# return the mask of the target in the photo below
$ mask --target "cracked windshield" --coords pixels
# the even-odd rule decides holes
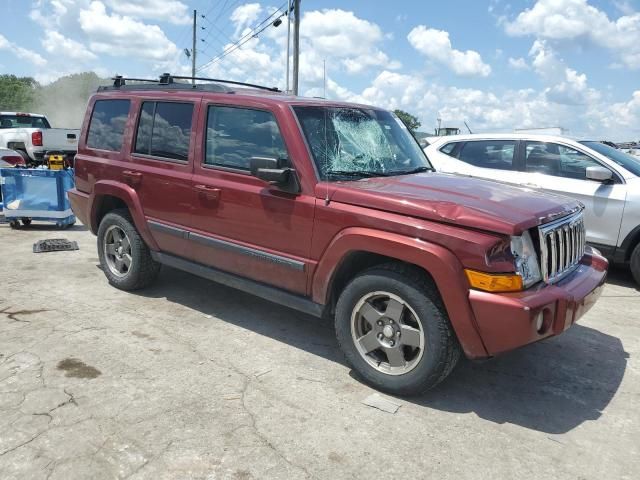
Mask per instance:
[[[343,180],[347,178],[358,178],[399,175],[428,171],[433,169],[418,144],[398,117],[386,111],[348,107],[294,107],[322,180]]]

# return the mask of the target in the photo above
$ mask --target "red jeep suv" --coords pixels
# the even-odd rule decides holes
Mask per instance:
[[[451,372],[462,353],[472,359],[486,358],[563,332],[578,320],[599,297],[607,272],[607,260],[585,244],[582,206],[571,199],[536,193],[498,183],[435,173],[423,151],[402,122],[392,112],[369,106],[286,95],[274,89],[219,81],[192,85],[165,74],[159,81],[133,84],[117,76],[113,86],[100,88],[88,104],[75,164],[76,188],[68,193],[75,213],[96,234],[100,261],[108,281],[117,288],[133,291],[151,284],[163,264],[199,275],[315,316],[334,315],[337,338],[349,364],[371,385],[394,394],[419,393],[437,384]]]

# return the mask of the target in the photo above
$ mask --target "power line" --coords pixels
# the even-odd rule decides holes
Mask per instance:
[[[202,18],[212,27],[218,32],[226,38],[229,42],[233,43],[234,41],[231,37],[222,30],[216,25],[209,20],[206,16],[202,15]],[[212,31],[211,29],[208,29],[208,36],[210,36]],[[201,27],[202,29],[206,29],[206,27]],[[223,44],[224,46],[224,41]]]
[[[266,18],[260,22],[248,32],[217,56],[198,68],[197,72],[213,64],[222,60],[223,58],[237,50],[253,38],[255,38],[275,22],[275,20],[271,21],[279,12],[283,12],[277,17],[279,18],[287,14],[282,11],[289,2],[285,2],[271,14]]]

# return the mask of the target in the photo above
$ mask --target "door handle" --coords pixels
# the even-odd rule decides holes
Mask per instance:
[[[204,195],[207,199],[214,200],[218,200],[220,196],[221,192],[220,188],[204,185],[195,185],[194,188],[198,193]]]
[[[142,173],[129,170],[124,170],[122,174],[126,183],[133,187],[139,186],[141,182],[143,177]]]
[[[521,186],[529,188],[533,188],[535,189],[540,188],[540,186],[536,184],[530,183],[523,183],[525,184],[521,184]]]

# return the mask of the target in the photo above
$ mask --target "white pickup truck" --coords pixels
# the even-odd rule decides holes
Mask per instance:
[[[15,112],[0,112],[0,148],[7,148],[17,151],[25,160],[26,164],[40,164],[46,161],[45,154],[52,152],[64,154],[71,164],[77,150],[79,134],[79,129],[72,129],[52,128],[46,117],[40,114]]]

